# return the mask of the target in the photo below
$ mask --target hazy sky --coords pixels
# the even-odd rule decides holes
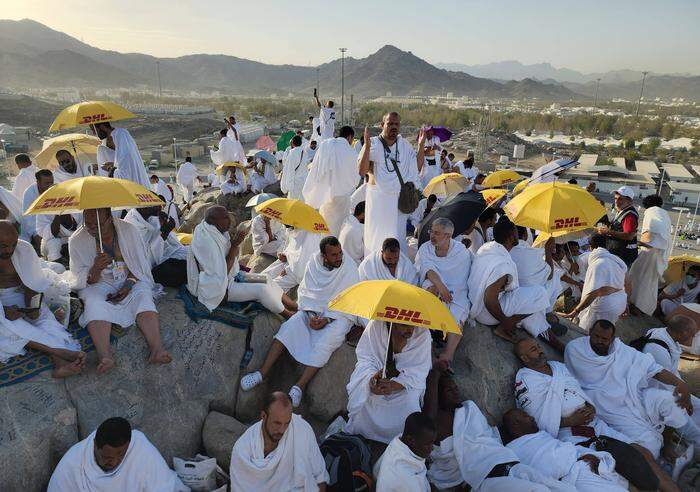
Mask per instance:
[[[124,52],[138,52],[161,56],[177,56],[195,53],[220,53],[272,63],[320,64],[339,56],[338,47],[347,47],[349,56],[364,57],[386,44],[393,44],[432,62],[452,62],[475,64],[515,59],[525,63],[550,62],[554,65],[589,72],[625,68],[663,72],[683,72],[700,73],[700,0],[481,0],[442,0],[437,2],[406,0],[299,0],[295,2],[280,0],[108,0],[0,0],[0,17],[12,19],[31,18],[97,47]]]

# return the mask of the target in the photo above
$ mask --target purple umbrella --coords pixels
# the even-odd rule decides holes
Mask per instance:
[[[424,128],[424,131],[432,130],[434,136],[437,136],[441,142],[445,142],[451,138],[453,134],[450,130],[442,126],[431,126]]]

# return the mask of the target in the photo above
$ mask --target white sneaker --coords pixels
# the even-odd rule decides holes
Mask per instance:
[[[258,371],[245,375],[241,380],[240,385],[243,391],[248,391],[260,384],[263,380],[262,374]]]
[[[300,405],[303,393],[301,389],[297,386],[295,384],[290,390],[288,394],[292,402],[292,404],[293,408],[297,408]]]

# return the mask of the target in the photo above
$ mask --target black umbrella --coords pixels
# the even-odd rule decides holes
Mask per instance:
[[[481,193],[471,191],[458,193],[447,200],[438,208],[434,210],[420,222],[417,235],[420,245],[429,240],[429,234],[430,226],[435,219],[440,218],[446,218],[452,221],[455,227],[453,238],[463,233],[474,224],[486,207],[486,203]]]

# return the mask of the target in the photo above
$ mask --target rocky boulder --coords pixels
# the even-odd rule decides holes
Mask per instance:
[[[237,439],[245,432],[248,426],[229,416],[218,412],[210,412],[208,416],[206,417],[202,431],[202,438],[206,455],[210,457],[216,458],[218,465],[228,473],[232,448]]]

